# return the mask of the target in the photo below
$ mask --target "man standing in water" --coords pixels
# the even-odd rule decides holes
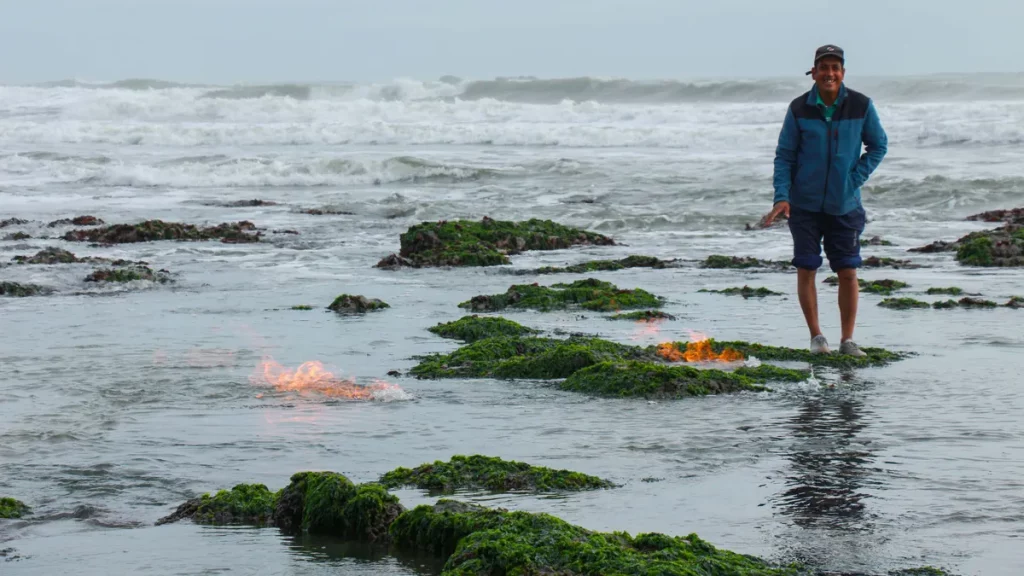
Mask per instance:
[[[823,261],[821,256],[822,240],[830,267],[839,277],[839,305],[842,329],[839,353],[857,356],[865,356],[853,340],[859,293],[856,269],[861,266],[860,237],[867,221],[861,202],[860,188],[880,163],[887,151],[887,138],[871,99],[844,86],[845,59],[843,50],[836,45],[826,45],[817,49],[812,70],[807,73],[815,80],[812,89],[793,101],[788,108],[778,141],[774,163],[774,207],[763,222],[768,226],[780,215],[786,215],[793,240],[793,265],[797,268],[799,301],[811,336],[810,350],[815,353],[829,353],[829,345],[819,326],[815,276]]]

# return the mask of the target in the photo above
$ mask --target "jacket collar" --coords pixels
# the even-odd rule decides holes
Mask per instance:
[[[811,106],[816,106],[819,93],[816,83],[808,93],[806,103]],[[835,104],[838,107],[846,97],[848,92],[844,82],[840,86],[838,95]]]

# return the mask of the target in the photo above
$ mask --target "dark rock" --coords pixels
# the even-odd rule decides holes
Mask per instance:
[[[104,224],[104,221],[94,216],[88,215],[80,216],[70,219],[61,219],[49,223],[47,227],[68,226],[95,226]]]
[[[73,263],[82,262],[73,253],[56,247],[49,247],[38,252],[33,257],[19,256],[15,256],[12,261],[22,264],[43,264],[47,265]]]
[[[12,218],[0,221],[0,228],[3,228],[9,226],[23,225],[29,223],[29,221],[23,219],[15,218]]]
[[[390,307],[388,304],[378,299],[369,299],[360,295],[356,295],[342,294],[337,297],[327,309],[340,313],[362,313],[384,309]]]
[[[218,239],[226,243],[250,243],[259,241],[259,233],[249,234],[257,227],[247,220],[234,223],[223,223],[213,227],[201,228],[188,224],[165,222],[158,220],[150,220],[137,224],[121,224],[87,230],[73,230],[66,233],[64,239],[69,241],[92,242],[103,244],[146,242],[163,240],[196,241]]]
[[[967,217],[967,220],[972,221],[997,222],[1020,224],[1024,224],[1024,208],[1016,208],[1012,209],[1008,209],[988,211],[979,214],[975,214]]]
[[[52,289],[37,285],[31,284],[21,284],[13,282],[5,282],[0,282],[0,296],[25,297],[48,294],[52,292]]]
[[[395,254],[392,254],[379,261],[375,267],[390,270],[396,270],[403,267],[407,267],[418,268],[419,266],[411,260]]]
[[[4,240],[17,241],[31,239],[31,235],[21,232],[14,232],[16,233],[9,234],[4,237]]]
[[[124,283],[143,280],[161,283],[166,283],[171,282],[170,273],[166,270],[162,270],[154,271],[147,266],[137,266],[132,266],[119,268],[103,269],[95,271],[85,278],[85,282],[113,282]]]

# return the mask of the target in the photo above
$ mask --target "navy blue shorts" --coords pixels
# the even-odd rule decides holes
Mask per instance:
[[[816,270],[824,263],[821,254],[822,243],[832,271],[837,272],[842,269],[859,268],[863,262],[860,256],[860,236],[865,227],[866,215],[862,207],[842,215],[836,216],[821,212],[811,212],[791,207],[790,216],[788,223],[793,238],[794,252],[793,265],[799,269]]]

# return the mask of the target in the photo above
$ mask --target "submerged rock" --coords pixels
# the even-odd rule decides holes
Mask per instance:
[[[957,296],[962,295],[964,291],[958,287],[932,287],[925,292],[930,295],[940,295],[940,294]]]
[[[19,519],[30,512],[30,508],[20,501],[13,498],[5,497],[0,499],[0,519]]]
[[[300,211],[300,213],[311,215],[353,215],[356,213],[349,211],[342,210],[331,208],[319,208],[315,209],[305,209]]]
[[[621,320],[644,321],[650,322],[662,320],[676,320],[675,316],[661,311],[653,310],[642,310],[632,312],[616,314],[608,317],[609,320]]]
[[[862,245],[873,246],[892,246],[893,244],[891,241],[885,240],[880,237],[876,235],[866,240],[862,240],[861,243]]]
[[[381,486],[373,484],[355,485],[344,476],[333,472],[303,472],[292,475],[290,485],[273,494],[263,484],[240,484],[229,490],[222,490],[213,495],[207,494],[182,504],[174,513],[157,521],[157,526],[189,518],[197,524],[244,524],[260,526],[275,526],[289,533],[315,533],[328,534],[347,539],[370,542],[387,541],[389,526],[404,510],[396,497],[390,494]]]
[[[590,261],[564,267],[543,267],[538,269],[521,271],[520,274],[546,274],[569,273],[585,273],[601,271],[616,271],[631,268],[642,268],[663,269],[673,266],[678,260],[662,260],[656,257],[632,255],[618,260],[600,260]]]
[[[143,280],[160,283],[167,283],[172,281],[169,272],[162,269],[154,272],[149,266],[138,265],[128,267],[103,269],[96,270],[85,278],[85,282],[113,282],[124,283]]]
[[[729,348],[748,358],[754,356],[760,360],[773,361],[799,361],[814,365],[837,367],[862,367],[887,365],[892,362],[904,359],[907,355],[903,353],[897,353],[875,347],[860,347],[867,356],[863,357],[855,357],[834,352],[829,354],[815,354],[804,348],[798,349],[740,341],[720,341],[710,338],[709,343],[711,351],[719,355]],[[674,343],[678,348],[686,349],[686,343]]]
[[[537,284],[525,285],[513,285],[504,294],[475,296],[471,300],[460,303],[459,307],[468,308],[474,311],[496,311],[508,308],[521,309],[530,309],[542,311],[559,310],[578,307],[589,310],[602,311],[643,308],[656,308],[662,306],[664,299],[638,288],[630,290],[620,289],[611,283],[593,279],[584,279],[569,284],[559,283],[546,288]]]
[[[68,219],[61,219],[50,222],[47,226],[51,228],[61,226],[95,226],[104,224],[103,220],[91,215],[86,215]]]
[[[593,476],[571,471],[532,466],[526,463],[479,455],[467,456],[455,455],[448,462],[436,461],[413,469],[398,468],[383,475],[379,481],[384,487],[391,489],[409,486],[438,492],[450,493],[460,489],[484,489],[494,491],[579,491],[615,487],[613,483]]]
[[[371,311],[381,310],[390,307],[388,304],[378,299],[369,299],[364,296],[357,295],[341,294],[328,307],[328,309],[338,313],[359,314]]]
[[[903,310],[917,308],[929,308],[932,306],[928,303],[911,298],[885,298],[878,305],[885,308]]]
[[[5,282],[0,282],[0,296],[25,297],[48,294],[52,292],[52,289],[34,284],[22,284],[14,282]]]
[[[277,202],[258,199],[251,199],[247,200],[243,200],[214,204],[218,206],[232,208],[251,207],[274,206],[278,205]]]
[[[309,311],[313,309],[313,307],[309,305],[296,305],[291,307],[291,310],[300,311]]]
[[[1010,223],[992,230],[973,232],[953,242],[937,241],[927,246],[911,249],[911,251],[926,252],[956,251],[956,260],[963,265],[983,267],[1015,267],[1024,266],[1024,224],[1016,223]]]
[[[532,219],[524,222],[498,221],[485,217],[480,222],[465,220],[430,222],[421,223],[410,228],[400,236],[400,248],[399,256],[416,267],[469,266],[491,266],[510,263],[508,256],[531,250],[550,250],[563,249],[579,245],[614,245],[614,241],[606,236],[561,225],[549,220]],[[393,268],[395,263],[402,261],[390,255],[376,265],[382,268]]]
[[[575,371],[558,386],[566,390],[604,396],[658,398],[676,398],[743,391],[769,391],[762,384],[770,380],[803,381],[811,374],[804,370],[794,370],[764,365],[754,368],[741,367],[733,371],[700,368],[684,365],[668,365],[663,363],[634,361],[619,362],[607,361]]]
[[[994,308],[999,305],[992,301],[979,298],[965,297],[958,301],[959,306],[967,308]]]
[[[788,269],[792,267],[790,262],[763,260],[750,257],[742,257],[719,255],[710,255],[699,265],[703,268],[712,269],[739,269],[758,268],[781,269]]]
[[[29,221],[23,219],[15,218],[11,218],[4,220],[0,221],[0,228],[11,226],[23,225],[29,223]]]
[[[251,243],[259,241],[259,233],[249,234],[257,228],[252,222],[246,221],[231,223],[223,223],[213,227],[201,228],[194,225],[153,220],[149,220],[138,224],[121,224],[86,230],[73,230],[66,233],[64,239],[70,241],[86,241],[104,244],[129,243],[169,240],[184,241],[198,241],[218,239],[225,243]]]
[[[783,295],[782,293],[773,291],[764,287],[754,288],[745,285],[741,288],[735,287],[719,290],[700,289],[698,292],[706,293],[715,293],[729,295],[739,295],[746,299],[753,297],[758,297],[758,298],[777,295]]]
[[[644,574],[668,576],[723,575],[766,576],[795,576],[798,572],[797,566],[778,566],[754,557],[717,549],[694,534],[684,537],[675,537],[652,533],[639,534],[635,538],[624,532],[600,533],[573,525],[551,515],[481,507],[443,499],[433,506],[421,505],[405,513],[396,520],[390,530],[394,543],[403,548],[427,551],[447,558],[444,575],[522,574],[527,575],[567,575]]]
[[[27,240],[32,238],[32,236],[26,233],[22,232],[16,232],[4,236],[4,240],[15,241]]]
[[[12,261],[22,264],[41,264],[50,265],[57,264],[76,263],[81,261],[72,253],[66,250],[54,247],[50,247],[36,253],[35,255],[30,257],[24,256],[16,256],[12,258]]]
[[[894,291],[909,287],[909,285],[901,281],[889,279],[882,279],[869,281],[858,277],[858,285],[861,292],[873,294],[886,295],[891,295]],[[822,282],[831,285],[838,285],[839,281],[838,276],[829,276]]]
[[[970,221],[1001,222],[1019,224],[1024,224],[1024,208],[1016,208],[1012,209],[1006,209],[989,211],[969,216],[966,219]]]
[[[438,324],[427,329],[431,332],[445,338],[460,340],[468,343],[491,337],[502,336],[524,336],[538,333],[539,331],[500,317],[484,317],[473,315],[464,317],[456,321]]]
[[[888,267],[896,269],[908,269],[921,268],[921,265],[914,263],[909,260],[899,260],[886,257],[885,258],[874,256],[863,258],[862,263],[863,268],[877,268]]]

